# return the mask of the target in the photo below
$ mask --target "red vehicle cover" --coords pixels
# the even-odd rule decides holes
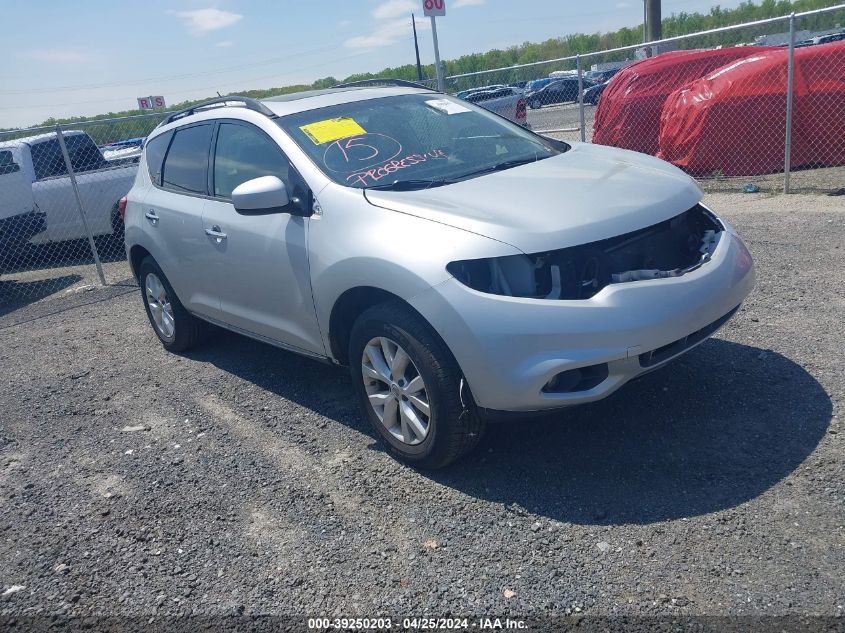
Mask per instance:
[[[675,51],[661,54],[633,64],[619,71],[602,94],[595,116],[593,142],[629,149],[654,155],[658,153],[658,140],[661,114],[666,98],[676,90],[735,60],[769,48],[733,47],[724,49]]]
[[[783,171],[786,128],[787,49],[774,49],[761,52],[725,66],[673,93],[667,100],[663,110],[659,142],[661,157],[694,174],[705,175],[745,176]],[[797,167],[845,165],[845,41],[795,49],[795,62],[791,165]]]

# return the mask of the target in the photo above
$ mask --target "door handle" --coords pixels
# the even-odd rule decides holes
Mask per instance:
[[[145,218],[150,221],[154,225],[156,225],[160,219],[156,213],[154,209],[149,209],[145,214]]]
[[[215,238],[218,243],[222,242],[223,240],[227,239],[227,234],[221,231],[221,229],[218,225],[214,225],[211,229],[207,228],[205,230],[206,235]]]

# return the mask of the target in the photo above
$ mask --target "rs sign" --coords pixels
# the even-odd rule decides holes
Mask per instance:
[[[445,0],[423,0],[423,5],[424,15],[428,17],[445,16],[446,14]]]
[[[163,96],[152,96],[148,97],[137,98],[139,110],[153,110],[159,108],[163,108],[166,106],[165,101]]]

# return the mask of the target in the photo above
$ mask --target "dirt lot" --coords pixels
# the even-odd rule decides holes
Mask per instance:
[[[0,495],[0,615],[21,617],[41,615],[289,614],[297,616],[408,615],[731,615],[845,615],[845,479],[843,475],[843,402],[845,398],[845,197],[718,195],[707,201],[739,229],[757,260],[759,285],[742,310],[717,336],[663,370],[627,386],[606,401],[565,411],[551,419],[493,427],[472,457],[441,473],[416,472],[390,459],[359,418],[345,372],[226,333],[185,357],[164,353],[147,324],[137,290],[124,286],[84,292],[74,285],[32,303],[0,311]]]

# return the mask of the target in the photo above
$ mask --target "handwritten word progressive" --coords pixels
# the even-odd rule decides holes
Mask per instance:
[[[357,184],[362,186],[366,186],[374,183],[398,171],[432,160],[448,158],[442,149],[436,149],[421,154],[419,153],[411,154],[399,160],[392,160],[379,167],[357,172],[349,175],[346,179],[352,184]]]

